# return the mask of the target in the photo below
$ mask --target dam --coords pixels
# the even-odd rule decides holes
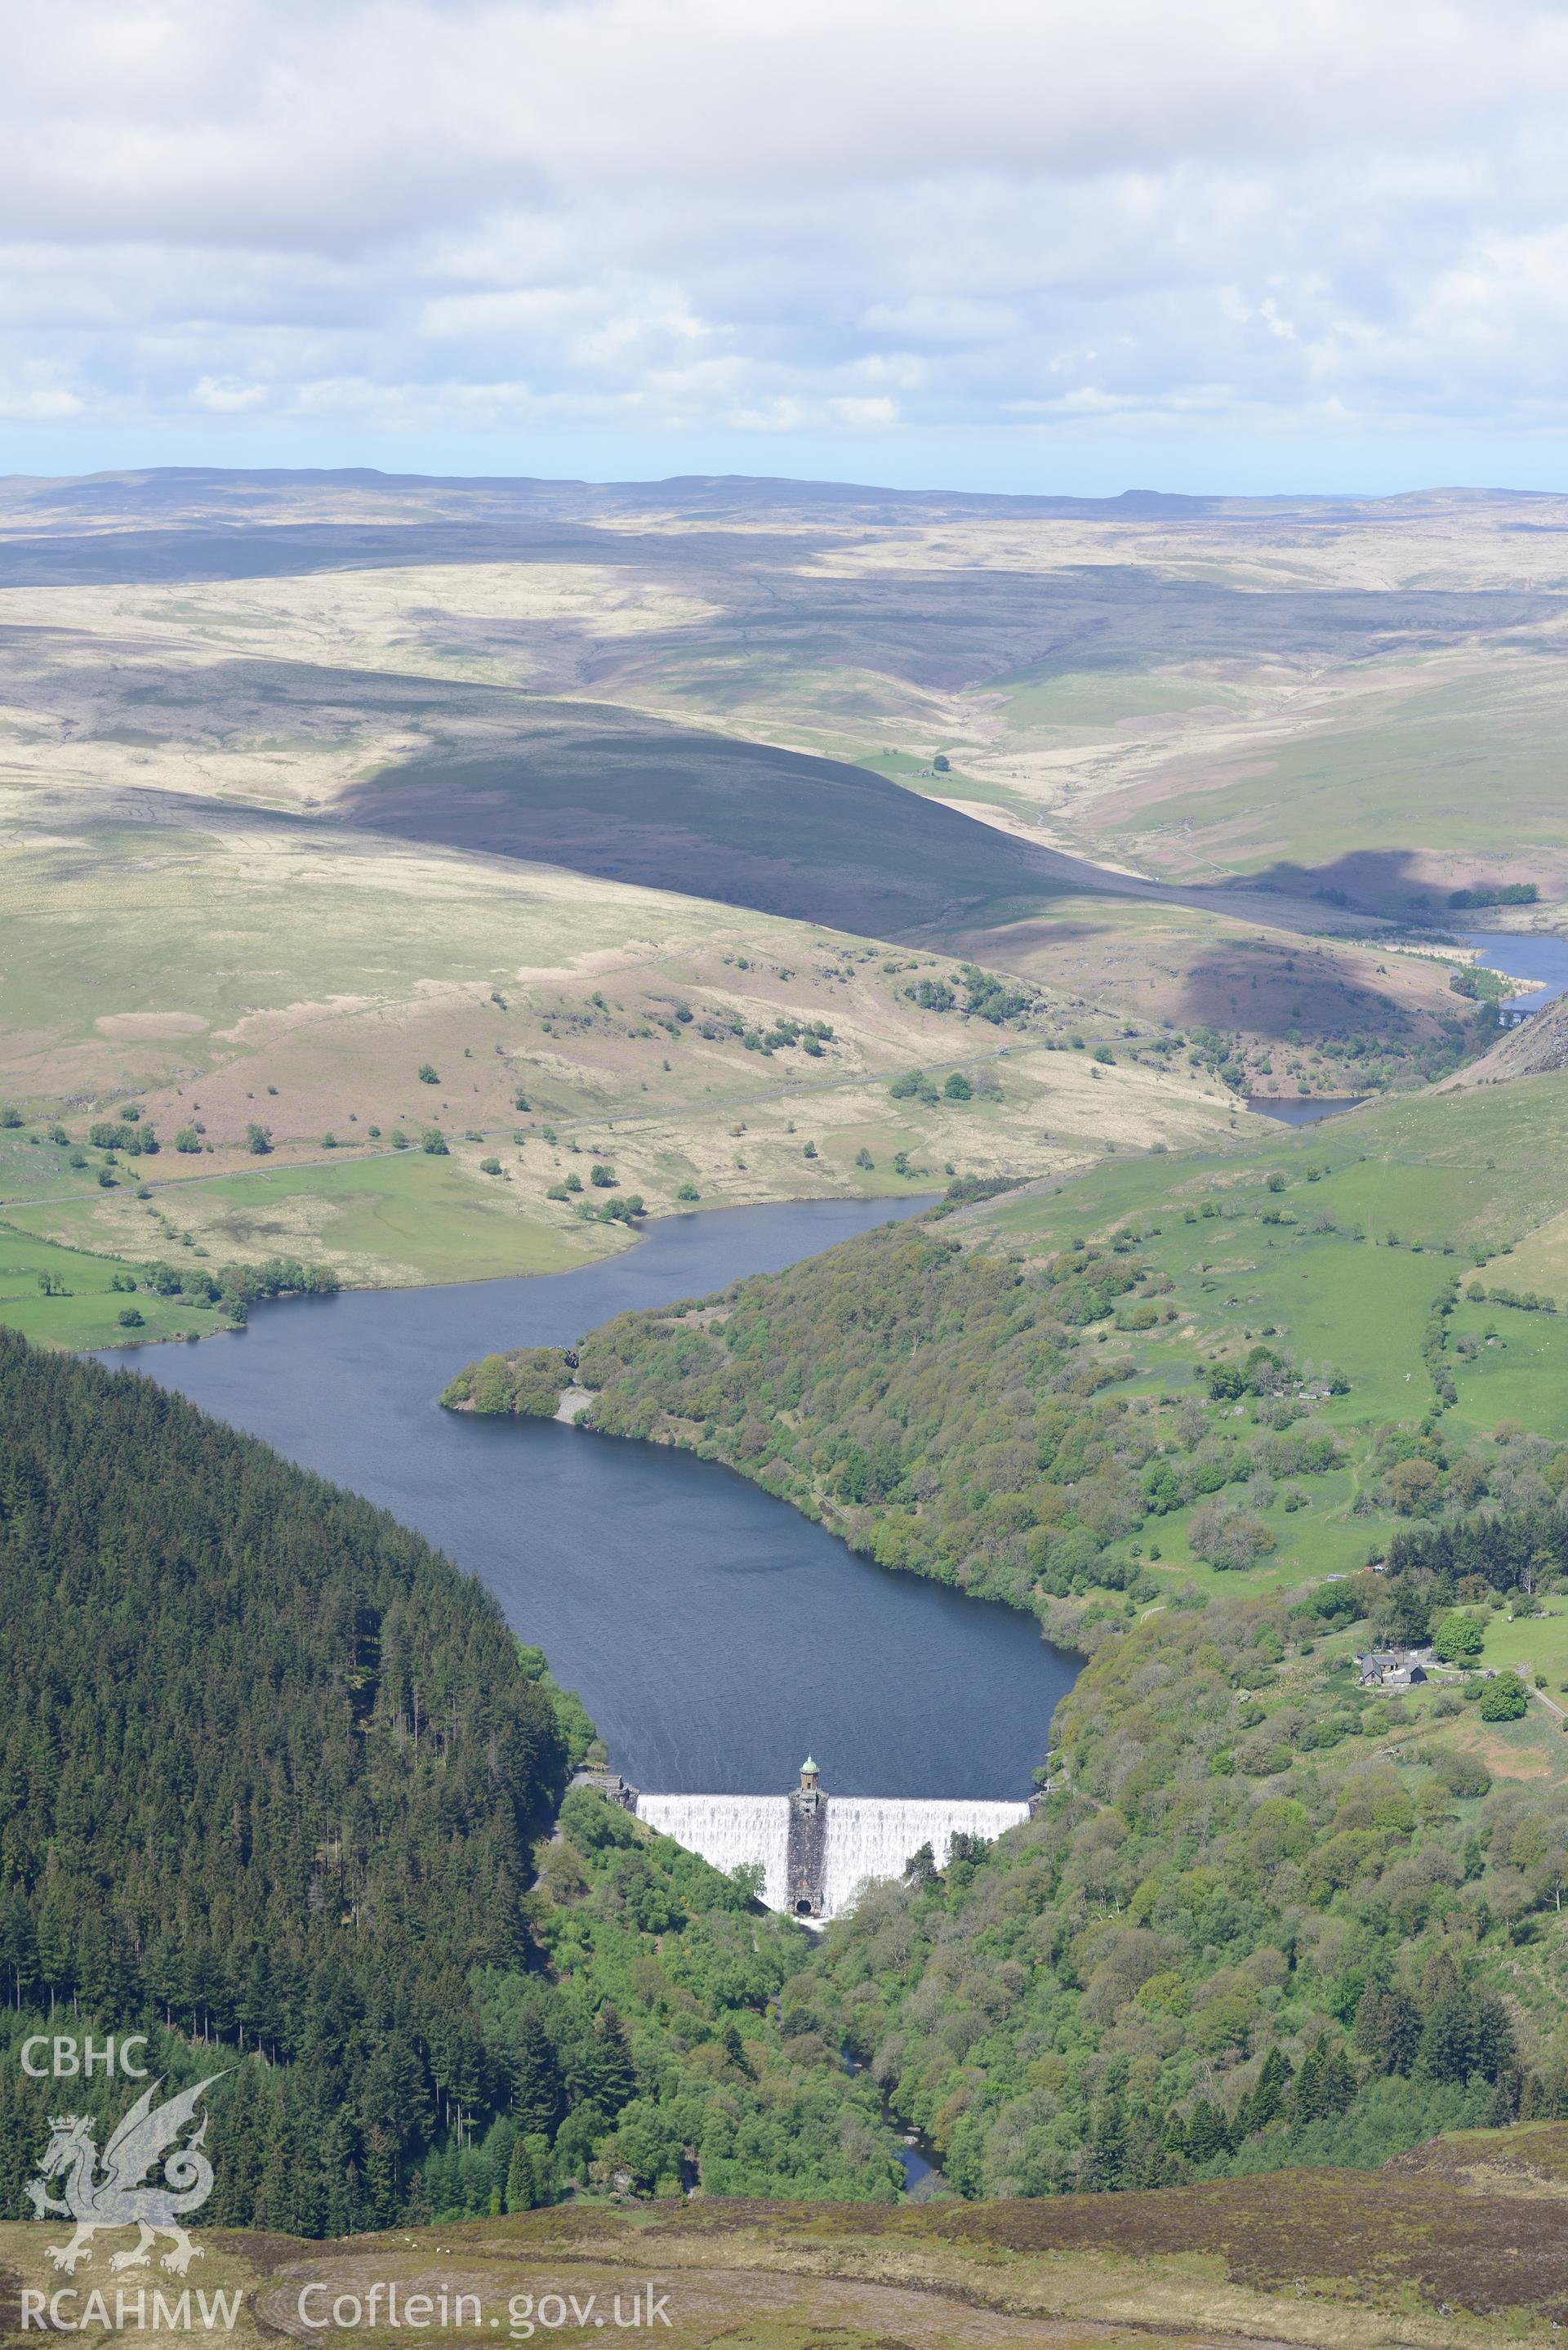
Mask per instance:
[[[912,1856],[929,1846],[936,1867],[946,1866],[956,1835],[992,1839],[1030,1817],[1029,1803],[830,1795],[821,1787],[818,1768],[808,1756],[796,1789],[779,1796],[643,1793],[625,1787],[620,1798],[642,1820],[728,1873],[742,1864],[762,1866],[762,1899],[769,1908],[812,1922],[825,1922],[849,1911],[866,1883],[902,1877]]]

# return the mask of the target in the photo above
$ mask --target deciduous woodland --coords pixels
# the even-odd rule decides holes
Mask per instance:
[[[1397,1420],[1366,1409],[1360,1385],[1326,1357],[1306,1357],[1276,1324],[1241,1326],[1231,1296],[1201,1343],[1189,1317],[1194,1253],[1276,1247],[1265,1228],[1286,1232],[1314,1278],[1339,1277],[1342,1259],[1388,1253],[1320,1207],[1314,1230],[1278,1201],[1288,1188],[1277,1173],[1189,1206],[1114,1222],[1102,1236],[1038,1255],[964,1245],[929,1222],[880,1228],[783,1273],[738,1282],[720,1298],[618,1317],[583,1340],[574,1372],[559,1348],[487,1357],[456,1375],[444,1400],[483,1412],[550,1416],[569,1381],[593,1392],[580,1417],[598,1432],[682,1445],[728,1464],[836,1529],[878,1562],[1035,1610],[1052,1628],[1081,1637],[1096,1623],[1168,1594],[1171,1556],[1219,1575],[1264,1569],[1286,1580],[1304,1562],[1351,1568],[1381,1553],[1395,1525],[1461,1518],[1480,1503],[1548,1503],[1568,1487],[1568,1446],[1504,1421],[1484,1437],[1458,1416],[1455,1376],[1479,1357],[1488,1293],[1439,1268],[1409,1267],[1408,1356],[1422,1418]],[[1552,1301],[1490,1291],[1510,1326]],[[1315,1169],[1308,1199],[1334,1200],[1336,1189]]]
[[[1004,1193],[968,1215],[879,1229],[801,1265],[591,1332],[576,1351],[589,1430],[693,1447],[824,1518],[878,1561],[1029,1608],[1091,1659],[1053,1725],[1048,1795],[1030,1825],[870,1893],[783,1989],[782,2019],[796,2058],[831,2069],[847,2045],[967,2196],[1005,2197],[1170,2184],[1301,2163],[1376,2164],[1438,2132],[1568,2113],[1560,1910],[1568,1868],[1560,1684],[1548,1677],[1568,1575],[1568,1445],[1541,1382],[1556,1344],[1554,1299],[1492,1278],[1511,1219],[1560,1213],[1538,1140],[1563,1115],[1554,1080],[1516,1105],[1472,1098],[1259,1151],[1247,1165],[1154,1160],[1044,1199]],[[447,1398],[490,1412],[551,1410],[566,1357],[524,1349],[469,1366]],[[1390,1647],[1433,1651],[1426,1682],[1386,1690],[1366,1659]],[[1343,1357],[1305,1352],[1325,1322],[1342,1335]],[[1523,1393],[1532,1425],[1490,1413]],[[1529,1157],[1518,1172],[1482,1156],[1489,1146]]]
[[[1503,1694],[1505,1720],[1529,1704],[1517,1678],[1392,1698],[1361,1690],[1353,1659],[1383,1593],[1331,1585],[1338,1609],[1226,1602],[1164,1611],[1103,1641],[1058,1714],[1053,1789],[1043,1816],[948,1872],[876,1890],[832,1934],[797,2011],[829,2048],[846,2032],[902,2116],[928,2131],[952,2181],[969,2195],[1001,2196],[1158,2185],[1296,2164],[1374,2164],[1442,2130],[1568,2112],[1558,1910],[1568,1873],[1568,1808],[1557,1780],[1506,1778],[1511,1730],[1490,1727],[1482,1688]],[[1411,1601],[1443,1613],[1465,1582],[1410,1565]]]

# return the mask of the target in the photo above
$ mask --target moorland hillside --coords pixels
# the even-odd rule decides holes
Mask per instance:
[[[572,1147],[613,1159],[623,1195],[650,1208],[902,1187],[908,1169],[976,1177],[1080,1166],[1088,1153],[1224,1132],[1236,1095],[1411,1087],[1473,1051],[1475,1006],[1454,995],[1463,949],[1410,952],[1410,924],[1438,920],[1447,884],[1503,875],[1496,826],[1472,855],[1462,705],[1482,642],[1491,666],[1550,693],[1555,587],[1518,501],[1441,498],[1353,504],[906,497],[829,485],[709,482],[615,486],[171,472],[5,487],[0,501],[0,624],[15,820],[1,853],[12,926],[0,1094],[29,1130],[0,1129],[0,1197],[27,1222],[13,1272],[31,1293],[35,1242],[145,1264],[185,1248],[243,1264],[296,1255],[356,1282],[564,1267],[625,1238],[571,1195]],[[1350,702],[1371,694],[1390,743],[1405,743],[1409,662],[1443,692],[1454,806],[1378,783],[1366,743],[1334,733]],[[1085,1086],[1014,1056],[994,1097],[973,1081],[1018,1040],[1123,1039],[1142,1073],[1101,1126]],[[1191,764],[1295,830],[1255,856],[1240,833],[1158,816]],[[1508,731],[1489,723],[1489,798],[1549,894],[1513,920],[1551,920],[1554,819],[1495,764]],[[888,1118],[886,1080],[958,1069],[987,1107],[957,1118],[918,1089]],[[131,1107],[163,1149],[128,1182],[90,1140]],[[1274,787],[1278,762],[1311,740],[1334,788]],[[80,1159],[66,1177],[41,1146],[57,1125]],[[1338,845],[1326,859],[1300,829],[1314,806]],[[1130,790],[1155,829],[1123,820]]]
[[[615,2209],[590,2203],[503,2218],[442,2221],[327,2246],[283,2235],[213,2234],[202,2275],[209,2295],[241,2295],[234,2338],[271,2341],[317,2313],[346,2294],[345,2311],[394,2290],[401,2317],[421,2293],[433,2314],[462,2293],[466,2324],[550,2327],[569,2342],[574,2295],[587,2327],[639,2314],[673,2349],[806,2350],[826,2341],[841,2350],[1047,2350],[1068,2341],[1096,2350],[1134,2338],[1158,2350],[1213,2350],[1216,2344],[1368,2350],[1390,2337],[1451,2350],[1527,2337],[1563,2323],[1565,2262],[1560,2130],[1539,2125],[1440,2140],[1417,2168],[1374,2173],[1324,2170],[1120,2196],[1057,2198],[1048,2203],[846,2208],[761,2200]],[[33,2227],[0,2226],[1,2309],[19,2325],[23,2292],[55,2289]],[[182,2337],[152,2323],[144,2336],[162,2346]]]

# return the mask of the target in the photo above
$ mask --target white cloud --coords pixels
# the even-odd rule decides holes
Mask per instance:
[[[1568,14],[1533,0],[1317,0],[1263,9],[1252,0],[1103,0],[1090,12],[1047,0],[55,0],[13,36],[0,113],[0,382],[51,417],[336,419],[370,428],[640,425],[677,432],[1035,431],[1077,418],[1234,419],[1252,432],[1309,420],[1557,429],[1568,415],[1568,157],[1559,131],[1568,85]]]
[[[55,422],[83,415],[88,404],[77,390],[45,364],[26,365],[10,376],[0,375],[0,416],[13,422]]]
[[[202,376],[193,388],[191,396],[192,405],[213,414],[232,414],[244,413],[264,406],[269,398],[268,388],[264,384],[245,383],[236,379]]]

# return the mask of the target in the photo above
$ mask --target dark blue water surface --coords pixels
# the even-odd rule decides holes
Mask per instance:
[[[1343,1097],[1311,1096],[1294,1097],[1253,1096],[1247,1098],[1248,1109],[1293,1127],[1303,1127],[1336,1117],[1358,1107],[1366,1097]]]
[[[1539,982],[1536,991],[1513,1000],[1512,1010],[1533,1013],[1568,990],[1568,941],[1554,934],[1475,931],[1466,934],[1466,943],[1478,950],[1481,966],[1515,978]]]
[[[455,1368],[480,1354],[520,1344],[570,1343],[613,1314],[706,1293],[744,1274],[774,1270],[921,1204],[831,1201],[709,1213],[652,1223],[642,1244],[622,1255],[561,1275],[421,1290],[362,1291],[257,1308],[248,1330],[202,1343],[107,1353],[99,1359],[143,1372],[305,1465],[382,1503],[491,1587],[519,1636],[545,1648],[557,1679],[579,1689],[618,1765],[639,1786],[678,1792],[783,1792],[808,1749],[840,1792],[964,1798],[1023,1796],[1078,1659],[1044,1644],[1031,1617],[872,1565],[824,1530],[725,1469],[666,1449],[602,1439],[552,1423],[488,1419],[441,1410],[435,1398]]]

